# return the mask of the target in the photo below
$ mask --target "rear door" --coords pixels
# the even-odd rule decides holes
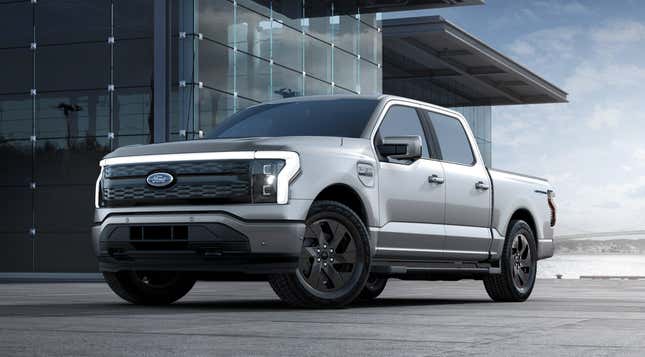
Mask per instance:
[[[474,137],[466,131],[465,121],[459,118],[435,111],[427,111],[424,119],[429,122],[438,147],[439,155],[443,163],[445,179],[446,200],[445,209],[445,226],[446,236],[444,248],[447,257],[452,259],[479,260],[488,258],[490,244],[492,239],[490,230],[491,218],[491,182],[487,171],[481,159],[474,149]]]
[[[437,177],[440,182],[444,176],[441,162],[432,159],[433,155],[428,144],[427,131],[423,126],[417,108],[396,104],[388,108],[374,139],[374,147],[377,148],[383,137],[416,135],[422,139],[422,158],[411,161],[394,160],[380,157],[379,168],[379,197],[381,225],[378,236],[377,256],[387,258],[426,258],[441,257],[444,242],[444,220],[445,190],[443,184],[429,182],[429,177]]]

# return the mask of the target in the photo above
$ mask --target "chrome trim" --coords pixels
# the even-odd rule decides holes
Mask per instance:
[[[147,155],[120,157],[104,159],[100,161],[101,170],[101,174],[97,180],[96,196],[95,201],[96,206],[98,209],[98,188],[104,167],[108,165],[169,162],[198,161],[221,160],[242,160],[265,159],[281,159],[285,160],[285,166],[278,175],[277,180],[277,204],[288,204],[289,192],[289,184],[296,176],[300,170],[300,163],[299,156],[296,152],[286,151],[232,151],[230,152],[216,152],[194,153],[170,154]]]

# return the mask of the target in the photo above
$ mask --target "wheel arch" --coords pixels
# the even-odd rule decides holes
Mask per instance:
[[[324,200],[335,201],[347,206],[357,214],[366,227],[369,227],[369,219],[365,205],[359,193],[349,185],[341,183],[335,183],[324,188],[315,198],[313,202]]]
[[[538,240],[538,233],[537,229],[536,222],[532,214],[528,209],[524,208],[517,208],[511,216],[507,223],[506,234],[505,232],[505,237],[508,236],[508,232],[512,229],[510,223],[515,220],[521,220],[527,223],[531,229],[532,233],[533,233],[536,246],[537,248]]]

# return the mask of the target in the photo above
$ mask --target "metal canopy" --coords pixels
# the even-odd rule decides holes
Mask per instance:
[[[553,103],[567,102],[567,93],[518,64],[439,16],[383,20],[383,93],[408,97],[445,106],[464,106]]]
[[[267,7],[271,5],[273,10],[291,18],[314,17],[318,17],[345,14],[370,13],[413,10],[460,6],[473,5],[480,5],[484,4],[484,0],[348,0],[333,0],[305,1],[303,10],[302,1],[286,0],[253,0],[256,2]]]

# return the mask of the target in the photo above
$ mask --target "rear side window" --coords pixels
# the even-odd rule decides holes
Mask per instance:
[[[380,143],[384,137],[395,136],[420,136],[422,143],[422,158],[429,158],[429,153],[427,141],[416,109],[399,105],[395,105],[390,108],[381,123],[376,138],[377,141],[376,146]]]
[[[436,134],[443,161],[467,165],[471,165],[475,163],[475,159],[468,139],[465,130],[460,121],[455,118],[448,116],[432,112],[427,112],[430,120]]]

